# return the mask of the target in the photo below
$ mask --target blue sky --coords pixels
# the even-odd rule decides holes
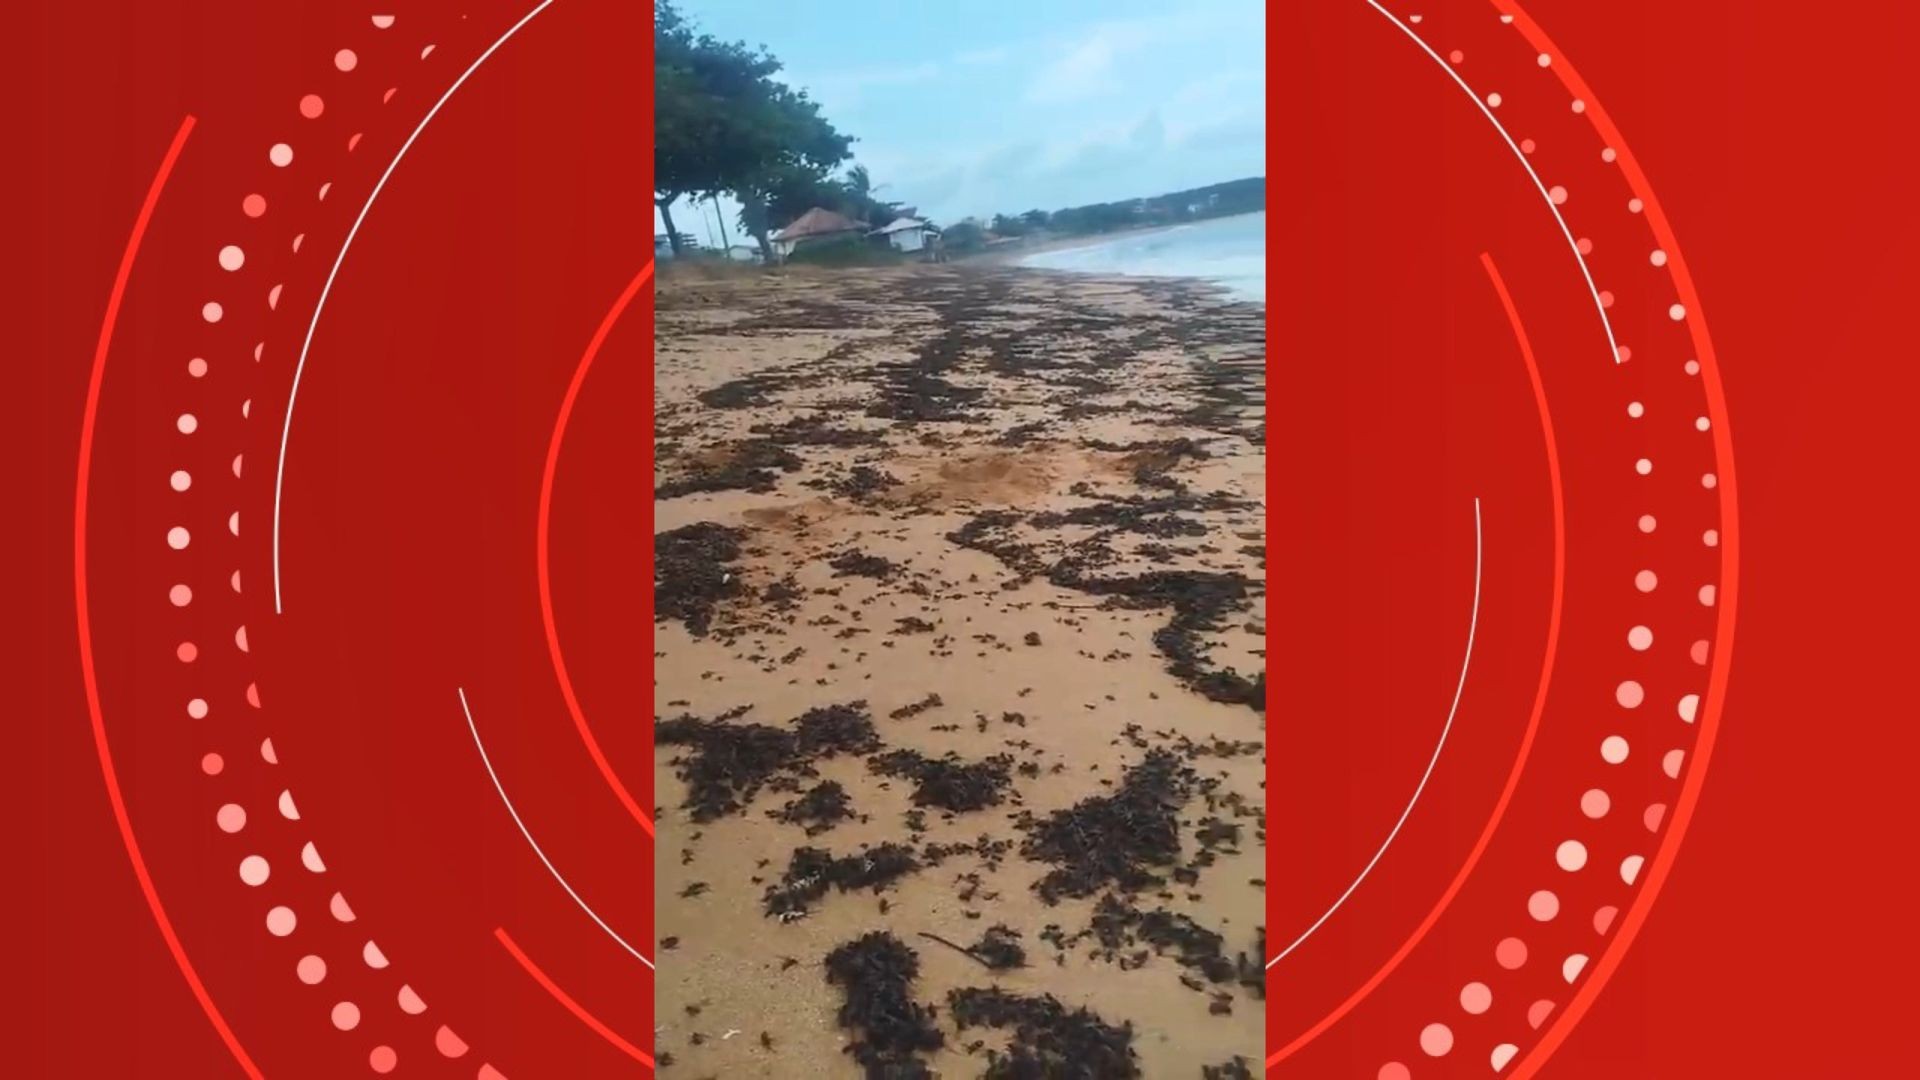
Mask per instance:
[[[767,46],[787,66],[781,77],[809,91],[835,126],[855,136],[854,161],[866,165],[884,197],[909,204],[943,224],[973,215],[1085,204],[1188,188],[1265,172],[1265,16],[1263,0],[985,0],[848,5],[806,0],[683,0],[682,9],[704,32]],[[706,243],[715,215],[706,206],[704,230],[690,207],[676,203],[676,224]],[[725,205],[728,229],[734,229],[733,206]]]

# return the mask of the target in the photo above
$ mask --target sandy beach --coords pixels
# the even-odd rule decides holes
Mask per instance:
[[[1080,276],[977,264],[881,270],[661,277],[656,336],[657,1057],[667,1074],[694,1077],[1252,1076],[1263,1051],[1265,478],[1264,311],[1198,282]]]

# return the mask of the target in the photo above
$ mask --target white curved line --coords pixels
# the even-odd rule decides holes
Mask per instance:
[[[1267,962],[1266,968],[1270,969],[1301,945],[1325,923],[1349,898],[1377,865],[1408,819],[1427,785],[1450,735],[1463,693],[1472,656],[1480,607],[1483,551],[1480,502],[1477,496],[1473,504],[1476,539],[1475,557],[1474,597],[1465,654],[1454,696],[1445,724],[1421,779],[1407,805],[1382,844],[1359,874],[1329,909],[1289,945]]]
[[[1585,279],[1608,340],[1611,354],[1617,364],[1622,363],[1618,343],[1592,274],[1578,246],[1578,242],[1550,194],[1549,190],[1513,138],[1499,121],[1483,98],[1474,91],[1454,68],[1440,57],[1434,49],[1412,29],[1375,0],[1367,0],[1368,4],[1396,25],[1412,40],[1466,93],[1505,141],[1535,184],[1561,229]]]
[[[295,403],[305,366],[318,323],[342,264],[368,212],[397,166],[424,130],[448,100],[483,63],[532,19],[555,1],[542,1],[483,52],[452,84],[426,114],[401,147],[373,188],[350,229],[321,290],[297,362],[286,410],[275,480],[272,531],[272,563],[275,613],[282,613],[280,542],[281,532],[281,510],[284,469]]]
[[[631,946],[603,920],[579,895],[559,872],[532,836],[506,793],[486,751],[476,726],[463,688],[457,688],[461,704],[478,750],[495,788],[512,819],[536,854],[555,879],[582,910],[609,936],[623,948],[652,970],[655,964]]]

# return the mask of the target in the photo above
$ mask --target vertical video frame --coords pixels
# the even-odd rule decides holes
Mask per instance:
[[[1144,3],[901,5],[863,12],[765,0],[655,0],[655,746],[658,1065],[694,1077],[1250,1077],[1264,1054],[1266,633],[1265,15],[1258,0],[1206,0],[1176,12]]]

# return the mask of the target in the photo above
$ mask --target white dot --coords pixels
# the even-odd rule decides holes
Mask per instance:
[[[240,862],[239,873],[242,881],[248,885],[256,887],[265,883],[270,875],[270,868],[266,859],[258,855],[249,855]]]
[[[1627,408],[1628,415],[1632,418],[1640,418],[1644,416],[1645,412],[1645,408],[1643,403],[1636,401],[1630,403]]]
[[[176,421],[176,427],[183,434],[192,434],[197,428],[197,418],[191,413],[180,414]]]
[[[188,701],[187,710],[190,717],[197,720],[205,718],[209,712],[208,702],[201,698],[195,698]]]
[[[200,378],[205,376],[208,370],[208,365],[204,358],[195,358],[189,360],[188,369],[190,375],[195,378]]]
[[[1650,254],[1649,258],[1652,265],[1656,267],[1661,267],[1667,264],[1668,258],[1667,253],[1660,249],[1655,249]]]
[[[1545,53],[1540,53],[1537,59],[1538,65],[1543,68],[1549,67],[1552,61],[1550,56]]]
[[[1638,528],[1644,533],[1651,533],[1655,531],[1657,527],[1657,521],[1653,515],[1642,515],[1638,521]]]
[[[1587,852],[1583,844],[1576,840],[1567,840],[1560,844],[1556,851],[1556,863],[1562,869],[1569,872],[1577,872],[1585,866],[1587,861]]]
[[[351,1030],[358,1026],[361,1014],[358,1006],[351,1002],[342,1001],[334,1006],[331,1015],[334,1026],[341,1031]]]
[[[211,323],[218,323],[224,317],[224,309],[218,302],[210,301],[203,305],[202,314],[204,321]]]
[[[1632,855],[1623,860],[1620,869],[1620,874],[1624,883],[1628,885],[1634,884],[1645,862],[1644,856]]]
[[[1463,987],[1460,996],[1460,1003],[1464,1011],[1472,1015],[1481,1015],[1488,1011],[1492,1003],[1492,992],[1484,983],[1474,982]]]
[[[1677,708],[1678,715],[1685,723],[1691,723],[1695,721],[1700,700],[1699,695],[1695,694],[1688,694],[1681,698]]]
[[[1603,161],[1607,163],[1611,163],[1615,161],[1617,157],[1616,151],[1611,146],[1603,149],[1601,156]]]
[[[1719,542],[1719,535],[1717,530],[1707,530],[1703,535],[1702,539],[1705,546],[1712,547],[1717,547]]]
[[[1591,819],[1596,820],[1602,819],[1610,812],[1611,804],[1610,796],[1604,790],[1596,788],[1589,790],[1583,794],[1580,805],[1584,815]]]
[[[246,824],[247,816],[244,808],[237,804],[229,803],[220,807],[216,814],[216,823],[222,831],[230,834],[239,832]]]
[[[270,933],[278,937],[286,937],[293,932],[297,924],[297,917],[291,908],[282,905],[273,908],[267,913],[266,924]]]
[[[1502,97],[1498,92],[1487,95],[1487,104],[1491,107],[1498,108],[1502,103]]]
[[[1449,1054],[1454,1044],[1454,1036],[1449,1027],[1438,1022],[1427,1025],[1422,1031],[1419,1040],[1423,1051],[1431,1057],[1441,1057]]]
[[[1574,113],[1579,114],[1584,113],[1587,104],[1581,99],[1574,99],[1571,104],[1571,108]]]
[[[185,492],[191,487],[191,476],[186,470],[175,470],[170,477],[170,487],[177,492]]]
[[[1643,458],[1636,461],[1635,466],[1636,473],[1643,476],[1650,474],[1653,468],[1653,465],[1650,459]]]
[[[1636,708],[1644,701],[1645,692],[1640,683],[1634,680],[1624,680],[1616,687],[1616,702],[1624,708]]]
[[[1500,1072],[1517,1056],[1519,1049],[1516,1044],[1508,1043],[1503,1043],[1495,1047],[1490,1056],[1490,1063],[1492,1068],[1496,1073]]]
[[[174,526],[167,532],[167,540],[169,547],[175,550],[183,550],[190,544],[190,535],[188,530],[180,526]]]
[[[1717,591],[1714,585],[1709,584],[1701,587],[1699,591],[1699,600],[1702,605],[1710,607],[1714,605]]]
[[[1652,592],[1657,587],[1658,581],[1657,575],[1652,570],[1642,570],[1635,575],[1635,587],[1642,592]]]
[[[1653,641],[1653,634],[1649,627],[1638,625],[1630,629],[1628,636],[1630,647],[1637,651],[1646,651],[1651,645]]]
[[[1697,375],[1700,370],[1700,366],[1697,360],[1691,359],[1685,363],[1684,368],[1685,372],[1689,375]]]
[[[245,261],[244,251],[236,245],[226,245],[219,250],[218,257],[219,264],[224,270],[235,271],[241,269]]]
[[[1685,319],[1686,315],[1686,310],[1683,304],[1676,303],[1671,305],[1668,311],[1669,317],[1674,321],[1681,321]]]
[[[1696,418],[1695,424],[1696,430],[1703,432],[1708,431],[1711,425],[1709,418],[1704,416]]]
[[[276,143],[270,148],[269,157],[271,163],[278,167],[285,167],[291,164],[293,157],[293,150],[289,144],[283,143]]]
[[[1644,205],[1641,199],[1636,197],[1629,200],[1628,205],[1629,212],[1636,214],[1642,212]]]
[[[1548,890],[1539,890],[1531,895],[1528,902],[1529,915],[1538,922],[1547,922],[1556,918],[1560,908],[1560,903],[1556,894]]]
[[[1618,765],[1625,762],[1629,755],[1629,745],[1624,737],[1617,735],[1606,737],[1602,744],[1601,753],[1604,761],[1610,764]]]
[[[308,985],[316,985],[325,979],[327,968],[323,959],[316,955],[309,955],[302,958],[297,965],[297,975],[300,981]]]
[[[1563,977],[1567,983],[1572,984],[1584,969],[1588,961],[1588,957],[1583,954],[1575,954],[1570,956],[1563,962]]]
[[[1717,478],[1715,474],[1707,473],[1702,476],[1701,483],[1704,488],[1711,489],[1717,486]]]
[[[344,48],[335,53],[334,63],[337,69],[343,72],[351,72],[357,65],[357,55],[353,50]]]
[[[1564,186],[1556,185],[1549,190],[1550,200],[1556,205],[1561,205],[1567,202],[1569,196],[1567,190]]]
[[[192,591],[190,587],[184,584],[176,584],[169,590],[169,597],[172,604],[177,607],[184,607],[191,603]]]

